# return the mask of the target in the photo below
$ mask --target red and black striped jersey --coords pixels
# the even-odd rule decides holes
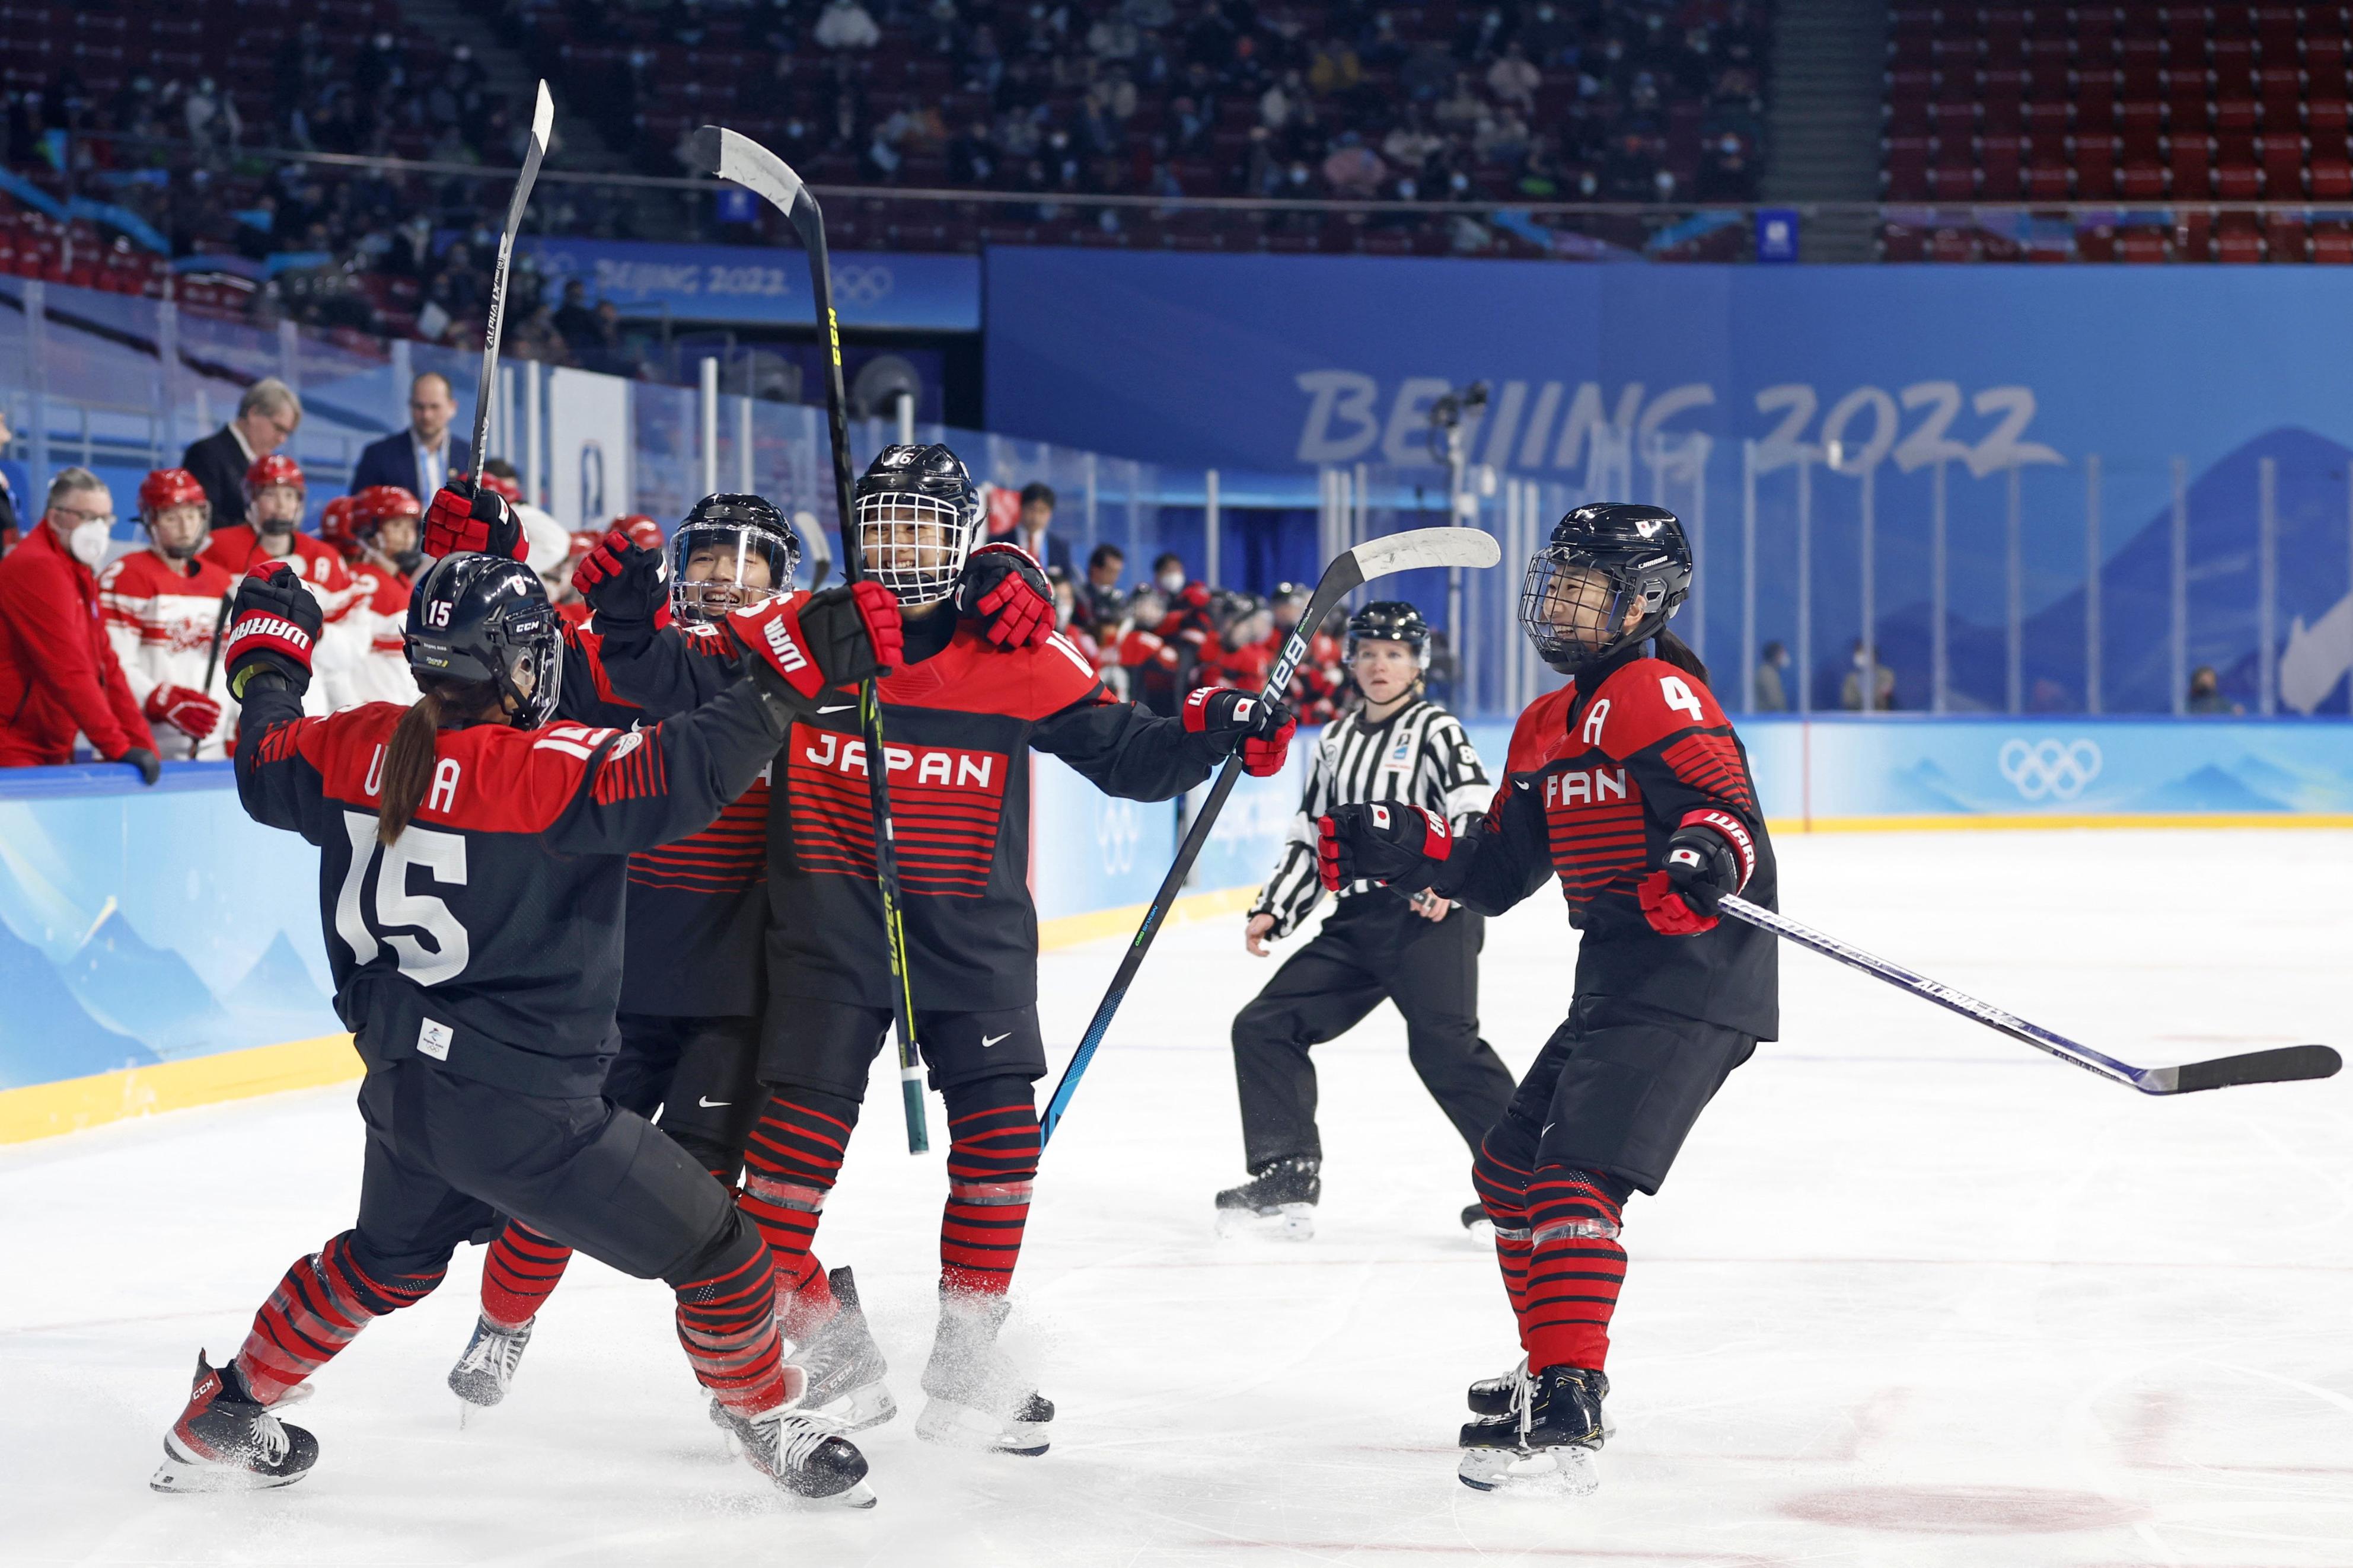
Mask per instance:
[[[880,684],[895,847],[916,1007],[976,1012],[1027,1005],[1036,1000],[1037,914],[1029,889],[1031,750],[1057,756],[1109,794],[1136,800],[1167,800],[1206,779],[1223,756],[1216,742],[1111,696],[1089,661],[1060,635],[1035,647],[997,649],[974,626],[938,616],[907,622],[907,664]],[[865,752],[853,690],[829,694],[793,726],[774,779],[766,836],[770,906],[767,982],[771,997],[823,999],[885,1008],[892,1002],[875,872]],[[699,629],[659,633],[643,651],[625,658],[607,646],[606,665],[617,687],[654,712],[672,711],[736,677],[733,664],[723,637]]]
[[[1482,913],[1501,913],[1550,879],[1558,879],[1580,938],[1576,984],[1577,993],[1630,998],[1768,1039],[1778,1033],[1777,938],[1729,918],[1696,936],[1667,937],[1653,930],[1641,910],[1637,889],[1662,863],[1669,837],[1689,822],[1714,823],[1746,871],[1742,897],[1777,908],[1777,868],[1743,746],[1705,683],[1662,659],[1631,656],[1596,673],[1588,700],[1576,682],[1533,703],[1516,722],[1502,781],[1485,817],[1459,840],[1434,887]]]
[[[766,769],[701,833],[629,856],[620,1011],[670,1016],[756,1016],[761,1010],[764,932],[767,916],[765,837],[770,776]],[[562,716],[627,730],[649,720],[649,714],[614,691],[603,662],[602,637],[587,626],[566,624]]]
[[[380,702],[307,720],[289,688],[249,687],[236,767],[242,804],[256,821],[298,833],[321,850],[321,900],[337,1011],[373,1064],[422,1054],[465,1076],[534,1096],[595,1095],[616,1043],[627,855],[700,832],[759,774],[779,742],[781,721],[749,685],[660,723],[630,731],[564,721],[530,731],[489,723],[439,732],[432,784],[414,820],[389,847],[376,841],[385,757],[404,707]]]

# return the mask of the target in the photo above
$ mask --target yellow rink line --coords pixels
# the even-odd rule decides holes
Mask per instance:
[[[131,1118],[357,1079],[362,1068],[348,1034],[237,1050],[0,1091],[0,1144],[27,1142]],[[1040,921],[1040,946],[1054,949],[1132,931],[1141,919],[1145,906],[1140,905]],[[1257,889],[1246,887],[1183,897],[1171,910],[1171,921],[1235,913],[1246,908]]]

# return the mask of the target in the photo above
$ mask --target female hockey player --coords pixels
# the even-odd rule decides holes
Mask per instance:
[[[629,857],[618,1018],[619,1048],[604,1083],[606,1099],[649,1119],[731,1191],[740,1173],[744,1143],[766,1100],[756,1076],[766,899],[765,842],[770,788],[764,771],[702,832]],[[790,592],[801,553],[797,537],[780,511],[758,495],[715,494],[698,502],[670,541],[670,610],[675,623],[717,637],[722,617]],[[512,1219],[493,1239],[484,1259],[478,1324],[448,1381],[454,1393],[473,1406],[498,1405],[514,1378],[539,1310],[563,1277],[572,1248]],[[602,638],[593,627],[567,625],[561,718],[628,729],[648,715],[614,693],[603,661]],[[601,581],[612,559],[610,552],[579,574],[584,592]],[[844,1269],[836,1270],[839,1292],[854,1302],[855,1285]],[[624,518],[615,531],[639,539],[638,519]]]
[[[326,677],[333,708],[372,701],[413,702],[417,689],[404,651],[407,610],[415,576],[425,561],[418,544],[423,508],[416,497],[402,486],[382,485],[364,488],[353,496],[328,502],[321,520],[320,541],[338,550],[359,593],[345,625],[353,648],[347,662]]]
[[[138,491],[139,514],[149,546],[107,563],[97,583],[106,628],[132,695],[164,744],[165,725],[180,731],[181,758],[217,760],[226,756],[236,720],[218,652],[225,630],[221,612],[236,584],[231,574],[202,557],[209,528],[210,506],[197,479],[185,469],[150,471]]]
[[[241,584],[227,658],[247,724],[237,753],[240,795],[250,815],[318,845],[337,1005],[368,1068],[359,1097],[368,1131],[357,1225],[290,1268],[236,1356],[216,1371],[200,1353],[192,1397],[167,1436],[157,1489],[287,1484],[309,1470],[317,1442],[270,1410],[376,1318],[419,1300],[439,1283],[455,1246],[503,1212],[633,1275],[672,1284],[681,1345],[756,1468],[790,1491],[865,1504],[864,1459],[847,1441],[784,1411],[801,1382],[780,1362],[769,1251],[723,1187],[663,1134],[600,1098],[618,987],[624,855],[696,832],[756,778],[799,713],[832,684],[889,668],[900,657],[897,611],[887,594],[864,586],[745,612],[747,677],[692,711],[641,731],[547,723],[562,693],[558,624],[536,575],[515,561],[472,555],[438,562],[417,584],[407,648],[423,696],[408,709],[373,703],[322,720],[301,716],[322,612],[288,568],[269,563]],[[789,670],[767,651],[792,648]]]
[[[349,574],[337,549],[301,530],[308,483],[299,464],[290,456],[274,455],[255,459],[242,481],[248,522],[213,531],[201,556],[237,579],[253,566],[270,560],[286,560],[321,605],[326,624],[314,655],[314,666],[322,679],[312,684],[305,697],[306,711],[315,716],[331,712],[341,676],[365,646],[352,622],[365,591]]]
[[[1625,1271],[1620,1211],[1631,1192],[1656,1193],[1693,1123],[1723,1082],[1778,1026],[1775,938],[1715,912],[1725,893],[1772,906],[1776,868],[1742,746],[1708,688],[1704,666],[1665,626],[1689,593],[1693,560],[1677,518],[1655,507],[1603,502],[1567,512],[1529,563],[1520,601],[1521,622],[1541,658],[1573,679],[1521,715],[1493,804],[1481,823],[1459,837],[1437,812],[1373,802],[1339,806],[1318,825],[1324,886],[1367,878],[1500,914],[1556,873],[1580,938],[1572,1005],[1482,1144],[1474,1169],[1526,1359],[1514,1373],[1472,1384],[1459,1476],[1473,1489],[1582,1494],[1599,1485],[1591,1457],[1603,1444],[1608,1329]]]
[[[1309,1050],[1350,1030],[1387,997],[1406,1020],[1409,1062],[1473,1153],[1512,1096],[1512,1076],[1478,1032],[1477,990],[1482,918],[1427,892],[1411,899],[1366,881],[1345,885],[1321,931],[1234,1019],[1231,1035],[1250,1181],[1216,1197],[1221,1229],[1266,1228],[1294,1240],[1312,1237],[1323,1152],[1315,1121],[1316,1076]],[[1459,721],[1421,694],[1430,629],[1416,607],[1400,600],[1369,603],[1347,622],[1346,656],[1363,704],[1326,728],[1315,750],[1301,806],[1276,871],[1249,911],[1243,941],[1253,956],[1266,957],[1265,941],[1292,934],[1321,901],[1315,822],[1342,805],[1382,800],[1428,807],[1461,830],[1485,808],[1488,779]],[[1475,1203],[1462,1213],[1466,1227],[1484,1215]]]
[[[906,616],[905,667],[880,684],[917,1037],[947,1111],[949,1193],[941,1225],[940,1321],[921,1385],[930,1399],[916,1429],[925,1438],[1020,1454],[1044,1453],[1052,1408],[996,1344],[1029,1209],[1040,1142],[1032,1085],[1046,1068],[1036,1006],[1037,917],[1028,890],[1029,750],[1055,754],[1111,795],[1164,800],[1198,783],[1237,747],[1255,774],[1280,768],[1293,726],[1287,712],[1240,691],[1202,689],[1188,696],[1181,718],[1160,720],[1110,696],[1085,658],[1052,632],[1050,591],[1036,563],[1011,545],[971,549],[982,508],[964,465],[944,446],[885,447],[857,485],[854,518],[868,569]],[[782,1277],[794,1289],[786,1326],[813,1385],[808,1403],[860,1422],[888,1415],[883,1362],[860,1313],[839,1300],[811,1250],[819,1215],[859,1117],[870,1068],[892,1024],[857,702],[844,692],[797,721],[775,780],[768,834],[768,994],[759,1075],[771,1099],[747,1149],[742,1205],[767,1236]],[[727,663],[693,656],[709,639],[650,631],[654,559],[621,547],[611,577],[593,594],[615,688],[657,713],[677,710],[734,673]]]

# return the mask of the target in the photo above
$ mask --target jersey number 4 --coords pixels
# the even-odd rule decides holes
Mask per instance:
[[[420,985],[428,986],[452,980],[463,972],[470,958],[468,933],[440,897],[410,891],[411,871],[423,868],[429,882],[461,888],[467,881],[466,843],[461,836],[410,825],[391,847],[379,845],[375,817],[348,811],[343,816],[352,849],[350,866],[337,896],[336,931],[362,966],[377,958],[380,946],[391,949],[400,971]],[[373,912],[364,908],[367,873],[381,854]],[[420,931],[427,942],[408,933]]]

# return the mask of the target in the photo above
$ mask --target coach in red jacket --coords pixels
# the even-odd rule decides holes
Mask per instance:
[[[108,487],[86,468],[68,468],[50,485],[43,521],[0,562],[0,767],[69,763],[77,732],[86,736],[101,757],[132,764],[150,785],[161,775],[155,742],[105,633],[94,571],[107,552],[114,510]]]

